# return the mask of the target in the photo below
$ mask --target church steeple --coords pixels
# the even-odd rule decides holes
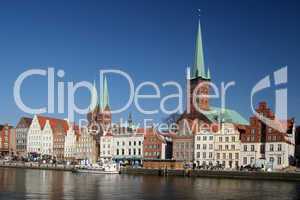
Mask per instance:
[[[206,78],[205,69],[204,59],[203,50],[202,39],[201,24],[199,19],[198,25],[198,29],[196,38],[195,53],[194,69],[193,76],[192,78],[196,78],[200,77],[202,78]]]

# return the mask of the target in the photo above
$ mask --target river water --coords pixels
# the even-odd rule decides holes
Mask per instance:
[[[111,175],[76,174],[69,172],[40,170],[18,169],[8,169],[0,168],[0,199],[49,199],[53,200],[68,199],[83,199],[132,200],[140,199],[155,200],[168,200],[183,199],[187,200],[200,199],[206,200],[209,199],[241,199],[245,200],[250,199],[262,199],[266,200],[271,199],[300,199],[300,183],[294,182],[266,181],[225,179],[203,178],[168,177],[146,176]]]

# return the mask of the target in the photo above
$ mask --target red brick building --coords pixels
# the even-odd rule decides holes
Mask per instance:
[[[1,156],[8,155],[10,151],[10,135],[13,127],[8,125],[9,124],[4,124],[6,125],[0,125],[0,154]]]
[[[144,136],[143,151],[144,151],[143,154],[144,159],[164,159],[166,158],[165,153],[166,155],[166,147],[167,145],[165,140],[163,136],[156,132],[155,130],[151,129],[149,130],[147,130]]]
[[[271,109],[268,106],[266,102],[260,102],[257,108],[256,107],[256,112],[265,117],[283,125],[287,125],[287,131],[282,132],[269,126],[264,122],[256,116],[250,117],[250,125],[246,127],[245,131],[241,135],[241,161],[242,165],[247,165],[256,163],[259,160],[263,160],[274,168],[283,168],[289,166],[289,158],[294,157],[295,149],[295,132],[294,119],[289,119],[285,122],[281,121],[276,121],[275,116]]]

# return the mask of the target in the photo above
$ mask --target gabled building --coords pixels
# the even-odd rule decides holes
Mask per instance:
[[[78,137],[77,136],[76,155],[76,159],[82,164],[90,164],[95,163],[98,159],[98,150],[96,141],[94,135],[90,134],[86,128],[82,128]]]
[[[72,123],[69,123],[69,128],[65,136],[64,142],[64,159],[70,161],[74,161],[76,158],[77,148],[77,144],[78,138],[80,135],[79,127],[76,125]]]
[[[64,156],[64,139],[68,129],[68,122],[65,120],[58,119],[36,115],[35,115],[30,126],[28,131],[27,142],[27,152],[30,154],[41,155],[39,156],[45,155],[50,156],[59,160],[62,160]]]
[[[266,102],[260,102],[256,111],[256,112],[260,114],[269,119],[274,120],[287,126],[287,132],[282,132],[271,127],[266,124],[260,119],[256,116],[252,116],[250,119],[250,124],[247,128],[245,132],[241,136],[241,162],[243,166],[250,165],[259,165],[259,167],[268,168],[278,169],[282,169],[288,167],[290,160],[294,159],[295,153],[295,126],[294,119],[289,119],[286,121],[280,121],[275,119],[275,115],[268,106]]]
[[[22,117],[17,124],[16,129],[16,147],[17,155],[21,157],[26,157],[27,155],[27,136],[29,128],[32,122],[32,118],[24,117]]]

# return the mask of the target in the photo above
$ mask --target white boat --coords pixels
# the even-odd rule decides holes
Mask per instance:
[[[100,167],[90,166],[82,166],[76,167],[73,171],[73,172],[78,173],[85,173],[102,174],[118,174],[120,173],[119,166],[118,168],[117,164],[107,164],[105,165]]]

